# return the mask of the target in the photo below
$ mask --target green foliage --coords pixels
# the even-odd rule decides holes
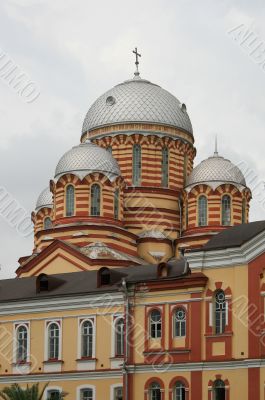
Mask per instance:
[[[0,390],[0,398],[4,400],[45,400],[43,396],[44,396],[44,392],[48,385],[48,384],[45,385],[41,391],[38,384],[40,383],[36,383],[31,386],[27,385],[26,389],[22,389],[18,384],[13,384],[9,387],[5,387],[1,392]],[[63,392],[60,396],[59,400],[62,400],[67,394]]]

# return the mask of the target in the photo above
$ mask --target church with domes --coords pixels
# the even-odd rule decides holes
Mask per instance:
[[[265,400],[265,336],[264,307],[265,285],[265,221],[249,222],[249,208],[252,195],[241,169],[218,153],[217,146],[210,157],[195,166],[194,133],[186,105],[169,92],[139,75],[136,49],[136,71],[133,78],[116,85],[101,96],[91,105],[84,119],[80,140],[59,159],[49,182],[43,182],[44,189],[38,197],[32,216],[34,227],[34,245],[32,253],[19,259],[17,278],[0,281],[0,317],[1,337],[8,344],[0,356],[0,388],[15,382],[21,384],[32,383],[49,384],[45,391],[45,400],[59,399],[61,392],[68,392],[68,399],[85,400],[254,400]]]

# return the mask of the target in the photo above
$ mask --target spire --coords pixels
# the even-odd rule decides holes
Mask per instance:
[[[137,58],[142,56],[140,55],[142,54],[138,53],[137,47],[135,47],[135,50],[131,51],[135,54],[136,60],[135,62],[136,68],[135,74],[134,72],[135,77],[138,77],[140,74],[138,68],[139,62],[139,58]]]
[[[218,147],[217,134],[215,137],[215,147],[214,156],[217,157],[219,156],[218,151]]]

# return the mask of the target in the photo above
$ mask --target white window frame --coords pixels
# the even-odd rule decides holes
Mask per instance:
[[[187,305],[183,304],[181,304],[174,308],[172,315],[172,330],[173,338],[185,338],[187,335],[187,326],[188,328],[187,319]],[[177,336],[176,333],[176,311],[180,309],[183,309],[185,312],[185,320],[182,321],[185,321],[185,335],[181,336]]]
[[[114,314],[112,318],[111,335],[111,357],[114,358],[115,358],[116,354],[115,353],[115,341],[116,337],[115,326],[117,320],[123,318],[124,320],[124,315],[122,314]]]
[[[44,399],[47,400],[48,400],[48,395],[49,391],[51,391],[55,390],[60,392],[61,394],[63,391],[62,387],[54,386],[49,386],[45,389],[44,394]]]
[[[78,320],[78,332],[77,347],[78,351],[77,358],[81,360],[82,358],[82,328],[81,330],[82,324],[86,321],[91,321],[93,325],[93,335],[92,354],[92,358],[95,358],[96,346],[96,317],[95,315],[91,315],[89,316],[79,317]]]
[[[45,336],[44,341],[45,339],[44,352],[44,360],[49,362],[50,360],[48,356],[49,346],[48,339],[49,341],[49,336],[48,332],[49,330],[49,326],[54,323],[56,323],[59,327],[59,348],[58,361],[61,361],[62,359],[62,319],[54,319],[50,320],[46,320],[45,323]]]
[[[96,398],[96,387],[93,385],[85,384],[87,385],[81,385],[77,387],[76,392],[76,399],[78,400],[82,400],[81,397],[81,390],[86,389],[92,389],[93,393],[93,400],[97,399]]]
[[[123,385],[122,381],[121,383],[113,384],[110,386],[110,400],[115,400],[114,396],[115,392],[115,389],[118,388],[123,388],[124,391]]]
[[[15,364],[19,364],[19,363],[17,359],[17,347],[18,343],[17,338],[17,331],[19,327],[24,326],[27,330],[27,356],[26,363],[29,363],[30,361],[30,322],[28,321],[20,321],[22,322],[17,322],[13,324],[13,363]]]

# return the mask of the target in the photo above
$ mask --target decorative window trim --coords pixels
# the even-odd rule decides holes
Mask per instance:
[[[147,380],[144,387],[144,400],[150,400],[150,395],[149,397],[150,391],[150,386],[153,384],[151,383],[156,383],[156,382],[160,384],[161,398],[161,400],[164,400],[165,398],[165,386],[163,380],[158,377],[152,377]]]
[[[83,357],[82,359],[82,324],[86,321],[91,321],[93,325],[93,334],[92,353],[92,357],[88,357],[88,359],[92,358],[93,359],[95,358],[96,346],[96,315],[89,315],[91,316],[83,317],[79,317],[78,320],[78,337],[77,346],[78,352],[77,356],[78,360],[86,359]]]
[[[96,398],[96,386],[88,384],[83,384],[85,385],[81,385],[76,388],[76,399],[78,400],[82,400],[81,397],[81,390],[86,389],[92,389],[93,393],[93,400],[97,399]]]
[[[189,400],[190,391],[189,384],[188,380],[182,376],[176,376],[170,381],[169,386],[169,400],[175,400],[174,392],[175,386],[177,382],[181,382],[185,388],[185,400]]]
[[[232,196],[228,193],[223,193],[223,195],[221,197],[221,219],[220,224],[223,226],[231,226],[233,223],[233,200]],[[226,222],[224,216],[224,208],[223,199],[226,197],[230,199],[229,202],[231,203],[229,204],[230,208],[230,216],[229,223],[224,223]]]
[[[49,391],[51,391],[55,390],[60,392],[61,394],[63,391],[62,387],[54,386],[49,386],[45,389],[44,394],[44,399],[47,400],[48,398]]]
[[[90,201],[89,214],[91,217],[95,217],[102,216],[103,198],[103,188],[100,182],[96,181],[96,182],[91,183],[90,188],[90,195],[89,197]],[[93,186],[95,186],[99,187],[99,214],[92,213],[92,203],[93,205],[92,198],[92,190]]]
[[[65,184],[64,193],[64,216],[68,218],[75,216],[76,212],[76,193],[74,185],[71,182],[66,185]],[[73,213],[71,215],[67,215],[67,191],[70,186],[73,187]]]
[[[115,350],[115,326],[116,322],[120,319],[124,319],[124,315],[121,313],[120,313],[112,316],[111,334],[111,357],[114,358],[116,357]]]
[[[17,322],[13,324],[13,364],[18,365],[22,365],[30,362],[30,323],[31,322],[27,321],[26,321]],[[22,326],[25,327],[27,330],[27,357],[25,362],[18,362],[17,357],[17,349],[18,345],[17,334],[18,328]]]
[[[52,319],[50,320],[46,320],[44,321],[45,327],[45,336],[44,341],[45,339],[44,354],[44,360],[47,362],[52,362],[56,361],[60,362],[62,359],[62,319]],[[59,352],[58,359],[52,360],[54,359],[49,359],[48,355],[49,347],[49,342],[48,344],[49,336],[49,326],[54,323],[57,324],[59,328]]]
[[[112,384],[110,387],[110,400],[115,400],[114,396],[115,392],[116,387],[117,388],[120,388],[125,389],[123,388],[123,384],[122,382],[120,383]]]
[[[197,219],[197,226],[200,227],[204,227],[208,225],[209,215],[208,198],[205,194],[201,194],[198,196],[197,205],[197,210],[198,214]],[[200,202],[202,198],[206,199],[205,212],[205,223],[203,224],[200,223]]]

